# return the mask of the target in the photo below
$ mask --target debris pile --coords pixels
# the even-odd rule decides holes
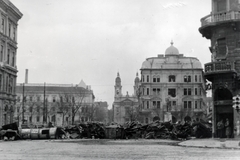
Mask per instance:
[[[65,133],[66,131],[67,138],[75,139],[78,138],[105,138],[105,130],[104,126],[100,123],[94,122],[89,122],[87,123],[83,123],[75,125],[71,125],[64,128]]]
[[[114,124],[106,126],[98,122],[94,122],[82,123],[75,125],[70,125],[63,128],[61,127],[56,127],[24,129],[19,130],[16,123],[11,124],[3,126],[0,130],[0,138],[8,140],[23,139],[65,139],[63,138],[72,139],[89,138],[93,139],[97,138],[101,139],[105,138],[110,139],[135,139],[139,138],[154,139],[170,139],[177,140],[188,139],[189,137],[204,138],[210,138],[212,134],[212,124],[205,122],[196,122],[192,124],[187,122],[183,124],[174,124],[170,122],[161,122],[158,120],[148,124],[144,125],[137,121],[130,122],[126,122],[124,125]]]

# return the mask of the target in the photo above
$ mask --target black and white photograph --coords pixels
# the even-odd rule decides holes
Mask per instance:
[[[0,160],[114,160],[240,160],[240,0],[0,0]]]

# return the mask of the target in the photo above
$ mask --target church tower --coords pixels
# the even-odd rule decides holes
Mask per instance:
[[[122,89],[121,80],[119,72],[118,71],[117,76],[115,80],[115,97],[118,97],[122,96]]]
[[[136,77],[134,83],[134,96],[137,96],[138,94],[139,89],[140,85],[140,80],[138,76],[138,73],[136,73]]]

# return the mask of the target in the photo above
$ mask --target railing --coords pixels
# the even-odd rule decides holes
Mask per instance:
[[[235,66],[233,61],[229,62],[230,61],[222,61],[218,62],[213,62],[205,64],[205,74],[208,73],[206,74],[217,72],[215,73],[230,71],[235,71]]]
[[[227,12],[224,12],[212,14],[206,16],[201,19],[201,25],[202,27],[207,25],[211,25],[213,23],[217,22],[221,22],[231,20],[240,20],[240,13],[235,11],[231,11]]]

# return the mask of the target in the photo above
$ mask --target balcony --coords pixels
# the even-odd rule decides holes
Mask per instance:
[[[221,61],[219,62],[213,62],[205,64],[205,75],[216,74],[227,73],[232,72],[236,72],[235,69],[235,63],[232,61]]]
[[[221,22],[233,20],[240,20],[240,13],[237,11],[230,11],[228,12],[221,12],[213,14],[208,15],[202,18],[201,21],[201,25],[202,27],[215,24],[217,22]]]

